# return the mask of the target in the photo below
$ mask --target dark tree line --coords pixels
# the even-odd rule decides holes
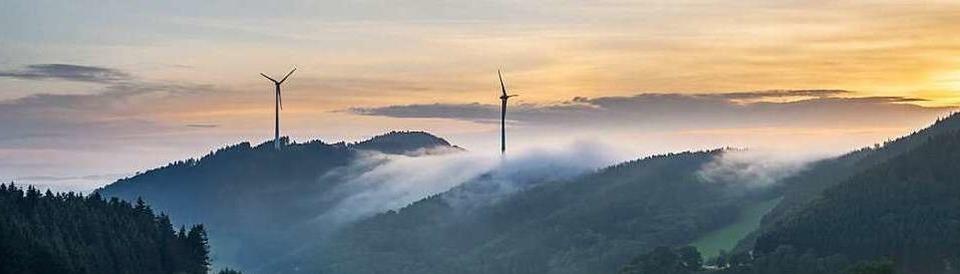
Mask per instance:
[[[894,262],[886,259],[870,260],[852,264],[843,256],[818,257],[810,252],[800,252],[796,249],[788,246],[782,246],[775,251],[762,257],[755,257],[747,253],[727,254],[704,264],[700,253],[694,247],[687,246],[678,248],[659,247],[634,259],[620,270],[618,274],[892,274],[896,273]]]
[[[200,225],[175,230],[166,214],[157,214],[141,201],[133,204],[117,199],[106,200],[97,194],[85,196],[71,192],[55,194],[49,191],[43,193],[32,187],[24,189],[11,184],[0,184],[0,273],[30,274],[35,273],[174,273],[208,273],[210,261],[206,230]]]
[[[670,274],[683,274],[696,273],[703,270],[703,260],[700,254],[696,248],[689,246],[674,249],[665,247],[659,247],[650,252],[633,259],[631,262],[621,269],[620,274],[638,274],[647,273]]]

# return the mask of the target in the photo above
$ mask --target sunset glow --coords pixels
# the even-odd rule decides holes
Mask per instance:
[[[272,88],[257,73],[277,74],[296,66],[297,74],[284,88],[283,132],[300,140],[350,141],[395,129],[424,129],[468,147],[483,149],[497,145],[482,140],[495,133],[495,126],[468,118],[423,116],[416,119],[355,114],[351,109],[430,104],[497,104],[496,69],[503,69],[509,88],[522,96],[511,102],[531,108],[576,104],[575,98],[627,97],[647,93],[687,95],[778,90],[825,89],[850,91],[829,98],[890,97],[874,103],[919,106],[904,113],[922,113],[900,121],[884,121],[849,130],[850,124],[812,128],[785,120],[770,124],[707,125],[699,134],[741,127],[784,130],[800,128],[846,140],[825,150],[840,152],[860,144],[883,141],[884,136],[906,134],[951,111],[960,101],[960,6],[956,1],[550,1],[279,1],[266,9],[257,1],[171,1],[144,3],[109,1],[92,5],[75,1],[2,1],[0,12],[0,115],[24,117],[30,121],[0,119],[6,129],[24,123],[17,131],[0,134],[0,148],[7,154],[26,159],[0,161],[0,166],[31,165],[38,151],[80,149],[62,144],[163,153],[120,163],[92,154],[102,164],[65,173],[121,173],[188,156],[240,140],[262,141],[272,137]],[[65,64],[104,69],[116,77],[108,79],[44,74],[42,64]],[[668,121],[652,119],[639,126],[624,120],[623,134],[675,134]],[[514,124],[519,136],[541,127],[562,127],[578,136],[617,135],[569,125],[520,123]],[[734,100],[738,102],[788,103],[819,98],[779,96]],[[664,152],[664,147],[645,147],[635,152]],[[847,132],[884,131],[868,137]],[[851,110],[850,115],[870,116],[869,111]],[[0,178],[9,179],[31,175],[23,172]]]

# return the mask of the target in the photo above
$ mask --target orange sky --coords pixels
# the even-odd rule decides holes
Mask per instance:
[[[960,1],[640,1],[618,0],[584,1],[536,0],[447,1],[435,0],[389,1],[278,1],[265,8],[260,1],[164,1],[160,4],[110,0],[96,5],[54,0],[5,3],[0,15],[0,115],[24,117],[0,121],[0,126],[17,129],[0,137],[0,155],[47,158],[64,149],[62,137],[94,147],[150,143],[144,151],[165,151],[120,168],[96,152],[88,157],[103,163],[77,172],[116,173],[201,154],[197,152],[240,140],[270,138],[272,125],[272,88],[258,73],[278,75],[295,66],[299,69],[285,87],[283,121],[285,133],[305,139],[352,140],[394,129],[427,129],[477,147],[496,146],[482,142],[497,127],[467,119],[409,119],[354,115],[347,109],[416,104],[496,104],[496,69],[503,69],[510,90],[521,95],[511,104],[549,106],[571,101],[575,97],[599,98],[650,93],[708,94],[722,92],[803,89],[840,89],[852,91],[842,97],[886,96],[919,99],[893,103],[935,107],[960,105]],[[934,111],[908,119],[853,128],[745,124],[737,128],[683,129],[688,144],[637,146],[637,154],[722,144],[687,139],[703,135],[702,140],[716,140],[730,131],[757,133],[735,145],[785,146],[776,142],[784,131],[826,142],[844,138],[829,149],[836,152],[907,133],[932,121]],[[67,75],[25,76],[35,64],[70,64],[107,69],[120,75],[116,80],[85,79]],[[616,133],[593,130],[570,134],[584,137],[617,136],[613,141],[680,132],[644,129]],[[44,165],[42,160],[7,163],[11,166]],[[520,132],[530,124],[518,123],[513,126]],[[516,140],[537,144],[534,136]]]

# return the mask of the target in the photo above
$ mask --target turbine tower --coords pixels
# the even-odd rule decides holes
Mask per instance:
[[[278,81],[270,77],[263,73],[259,73],[261,75],[269,80],[274,83],[275,87],[275,137],[274,141],[275,149],[280,150],[279,121],[279,110],[282,109],[281,84],[287,80],[289,76],[291,76],[296,69],[296,67],[280,80]]]
[[[498,75],[501,85],[502,95],[499,97],[501,101],[501,155],[505,155],[506,146],[505,141],[506,143],[505,136],[505,121],[507,105],[508,100],[510,97],[514,97],[519,95],[508,95],[502,77],[500,70],[498,70]]]

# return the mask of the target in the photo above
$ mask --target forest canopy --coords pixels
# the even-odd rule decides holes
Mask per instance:
[[[202,225],[195,225],[189,228],[182,226],[175,230],[168,216],[156,213],[140,199],[134,204],[114,198],[106,201],[97,193],[87,196],[72,192],[55,194],[48,190],[44,194],[32,187],[24,189],[11,184],[0,184],[0,273],[133,273],[156,274],[183,273],[208,273],[210,264],[209,250],[206,231]]]

